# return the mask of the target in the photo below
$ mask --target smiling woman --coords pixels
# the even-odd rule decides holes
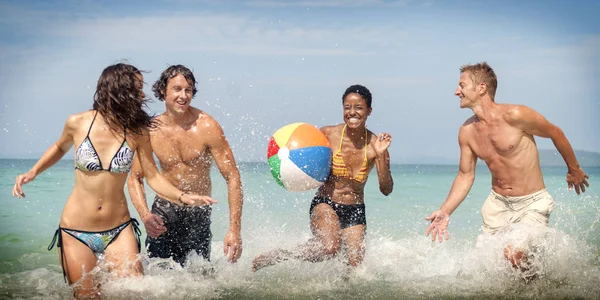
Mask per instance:
[[[364,192],[369,173],[376,165],[381,194],[388,196],[393,191],[393,180],[391,175],[388,149],[391,143],[391,135],[385,133],[375,134],[366,128],[366,122],[372,111],[372,96],[369,90],[361,85],[354,85],[347,88],[342,97],[344,123],[321,128],[329,142],[333,155],[331,172],[324,185],[319,188],[310,206],[310,217],[313,236],[308,242],[291,251],[279,249],[257,256],[253,262],[253,270],[255,271],[288,259],[296,259],[317,262],[337,256],[344,242],[348,263],[353,266],[357,266],[363,261],[365,249],[366,219],[364,200]]]

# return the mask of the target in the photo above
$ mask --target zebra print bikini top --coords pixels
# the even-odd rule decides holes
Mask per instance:
[[[89,137],[90,132],[98,112],[96,111],[86,137],[77,149],[75,156],[75,168],[84,171],[106,171],[114,173],[128,173],[131,168],[133,161],[134,153],[131,149],[126,140],[126,129],[124,132],[124,139],[119,149],[115,154],[110,162],[108,169],[104,169],[98,154],[93,145]]]

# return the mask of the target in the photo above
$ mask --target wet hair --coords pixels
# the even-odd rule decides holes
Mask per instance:
[[[147,99],[142,91],[143,83],[137,76],[141,76],[141,71],[131,65],[123,63],[118,63],[105,68],[99,78],[94,96],[94,100],[93,109],[98,111],[104,118],[111,130],[118,132],[125,129],[136,134],[141,134],[143,129],[154,128],[153,117],[146,112],[144,108],[147,108]]]
[[[498,84],[496,75],[493,69],[485,61],[480,63],[469,65],[465,65],[461,66],[460,70],[461,74],[465,72],[470,72],[470,77],[473,81],[474,85],[478,85],[481,83],[485,83],[487,87],[487,90],[492,99],[494,99]]]
[[[155,97],[161,101],[165,101],[166,88],[170,79],[175,77],[180,74],[184,76],[189,85],[192,86],[193,90],[192,98],[196,95],[197,91],[195,77],[190,69],[182,65],[172,65],[163,71],[159,79],[157,79],[152,88]]]
[[[359,85],[352,85],[346,89],[342,97],[342,102],[343,104],[345,97],[352,93],[356,93],[360,95],[365,101],[367,105],[368,108],[371,108],[372,99],[372,95],[370,91],[365,86]]]

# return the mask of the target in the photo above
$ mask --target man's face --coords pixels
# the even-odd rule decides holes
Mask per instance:
[[[460,108],[468,108],[472,107],[474,103],[478,100],[479,96],[476,90],[477,86],[474,83],[471,77],[471,73],[467,71],[462,73],[459,80],[459,84],[454,94],[460,98]]]
[[[182,74],[178,74],[178,75],[168,80],[167,85],[164,96],[166,107],[171,113],[178,114],[182,114],[186,112],[190,105],[193,95],[193,86],[191,86]]]

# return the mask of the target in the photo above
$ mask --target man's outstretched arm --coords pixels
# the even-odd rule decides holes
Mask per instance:
[[[437,210],[425,219],[432,222],[428,227],[426,233],[426,237],[432,232],[432,242],[437,238],[441,243],[444,236],[448,240],[448,233],[447,228],[450,216],[464,200],[468,194],[473,184],[475,177],[475,169],[477,158],[468,144],[466,135],[467,131],[463,126],[459,131],[459,139],[460,153],[459,170],[446,199],[439,210]]]
[[[585,192],[586,187],[589,187],[588,177],[580,166],[570,143],[561,128],[549,122],[544,116],[532,109],[526,106],[517,106],[509,112],[507,120],[510,124],[532,135],[538,136],[551,139],[564,160],[568,168],[567,181],[569,189],[575,189],[577,194],[581,192]]]

